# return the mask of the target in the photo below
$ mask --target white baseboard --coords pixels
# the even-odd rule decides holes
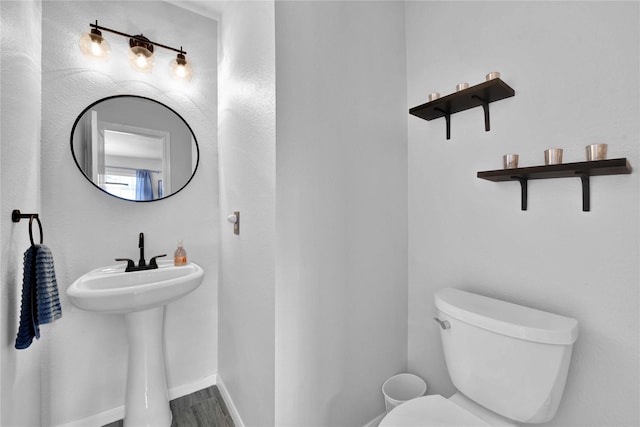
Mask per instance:
[[[102,426],[124,418],[125,412],[125,406],[124,405],[77,420],[71,421],[63,424],[59,424],[55,427],[75,427],[98,426]]]
[[[173,400],[180,397],[185,396],[203,389],[216,385],[217,378],[217,374],[212,374],[204,378],[190,383],[179,386],[174,387],[168,390],[169,400]]]
[[[378,427],[379,424],[386,414],[387,413],[382,413],[384,414],[381,414],[377,417],[363,426],[364,427]]]
[[[231,397],[223,382],[221,377],[218,374],[217,379],[217,386],[231,416],[236,427],[245,427],[245,426],[236,407],[235,406]]]
[[[58,425],[54,427],[74,427],[101,426],[123,419],[125,415],[125,405],[120,406],[88,417]],[[186,384],[174,387],[168,390],[169,399],[172,400],[195,392],[209,387],[216,384],[217,378],[217,374],[212,374],[202,379]],[[229,406],[225,397],[225,403]],[[237,423],[236,425],[240,427]]]

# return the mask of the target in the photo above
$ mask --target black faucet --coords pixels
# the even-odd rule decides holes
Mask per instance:
[[[115,258],[116,261],[127,261],[127,267],[125,268],[125,272],[140,271],[142,270],[157,269],[158,267],[156,260],[158,258],[166,256],[166,254],[159,255],[152,257],[148,265],[146,263],[144,256],[144,234],[140,232],[139,237],[139,242],[138,246],[140,251],[140,258],[137,267],[132,259],[124,258]]]
[[[144,257],[144,234],[141,232],[139,235],[139,242],[138,247],[140,251],[140,257],[138,265],[138,267],[145,267],[146,263]]]

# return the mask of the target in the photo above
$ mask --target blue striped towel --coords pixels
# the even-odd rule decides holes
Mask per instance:
[[[19,327],[15,345],[16,349],[27,349],[35,338],[39,339],[40,335],[39,325],[50,323],[60,318],[62,314],[53,262],[53,257],[49,247],[42,245],[33,245],[24,252],[24,270],[22,294],[22,301]]]

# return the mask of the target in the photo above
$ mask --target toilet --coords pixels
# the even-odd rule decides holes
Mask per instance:
[[[448,398],[438,395],[423,396],[404,402],[389,412],[380,423],[378,427],[475,426],[516,426],[522,423],[543,423],[552,419],[556,414],[564,389],[574,343],[578,335],[578,322],[574,319],[452,288],[444,288],[435,293],[434,300],[438,315],[435,319],[438,323],[448,372],[457,392]]]

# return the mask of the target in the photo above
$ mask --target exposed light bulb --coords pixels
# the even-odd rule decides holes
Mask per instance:
[[[148,64],[147,65],[147,60],[145,56],[140,54],[138,56],[137,54],[136,65],[139,68],[146,68]]]
[[[94,56],[100,56],[102,53],[103,52],[102,45],[101,43],[94,41],[92,41],[91,46],[91,51]]]

